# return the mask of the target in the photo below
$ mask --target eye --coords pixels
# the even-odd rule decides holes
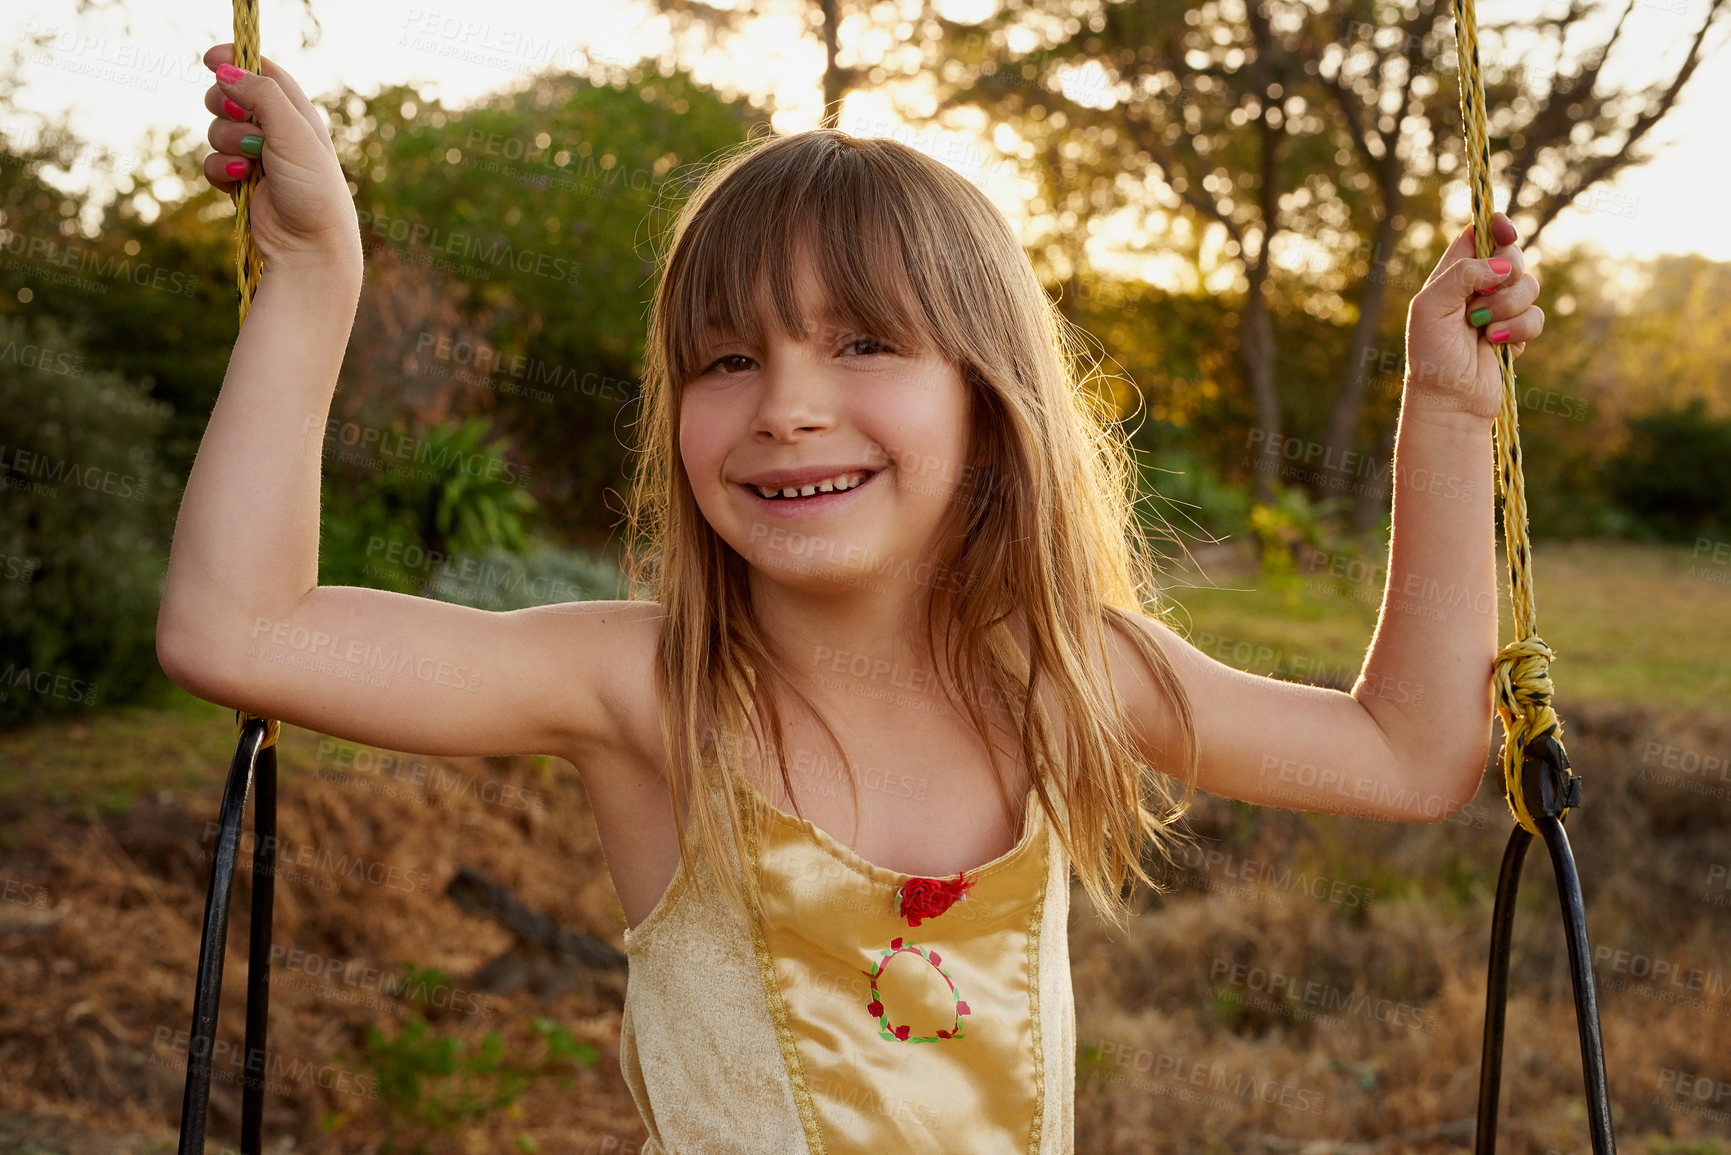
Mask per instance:
[[[752,359],[742,354],[729,354],[718,358],[707,367],[700,376],[716,371],[719,367],[727,363],[741,361],[750,363]],[[729,375],[735,370],[722,370],[723,375]]]
[[[843,349],[851,349],[860,345],[874,346],[877,353],[895,353],[894,349],[884,342],[874,337],[868,336],[864,336],[853,339]]]

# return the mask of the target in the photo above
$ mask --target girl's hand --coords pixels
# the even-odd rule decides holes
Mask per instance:
[[[204,173],[215,189],[229,194],[258,166],[262,173],[251,200],[251,227],[266,270],[305,265],[360,264],[362,253],[356,212],[328,130],[296,82],[272,61],[261,57],[262,76],[233,68],[233,43],[213,45],[202,58],[218,77],[205,96],[205,108],[216,116],[206,136],[215,151],[204,159]]]
[[[1539,284],[1525,269],[1514,226],[1503,213],[1493,216],[1492,229],[1497,246],[1490,259],[1477,259],[1472,225],[1462,232],[1446,251],[1410,307],[1407,328],[1406,404],[1432,411],[1456,412],[1494,421],[1502,402],[1502,380],[1494,345],[1508,343],[1515,357],[1543,330],[1544,312],[1535,305]]]

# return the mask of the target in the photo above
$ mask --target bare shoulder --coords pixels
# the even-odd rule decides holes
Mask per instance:
[[[660,697],[655,675],[656,660],[665,614],[658,602],[621,600],[568,603],[546,608],[548,628],[543,640],[549,666],[582,675],[571,680],[591,686],[607,724],[602,727],[574,728],[564,731],[568,749],[562,754],[590,778],[590,772],[609,767],[659,775],[663,759],[660,719]]]

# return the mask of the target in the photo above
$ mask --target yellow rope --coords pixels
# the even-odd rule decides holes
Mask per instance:
[[[260,163],[256,162],[249,166],[249,172],[232,194],[236,210],[236,220],[234,229],[240,324],[243,326],[260,279],[262,261],[253,243],[250,216],[252,195],[261,171]],[[259,30],[257,0],[233,0],[234,66],[256,74],[260,72]],[[237,739],[249,719],[260,718],[268,723],[261,749],[274,745],[280,735],[280,722],[236,709]]]
[[[1551,706],[1552,688],[1548,667],[1555,653],[1538,637],[1517,413],[1513,356],[1508,342],[1495,347],[1504,387],[1501,407],[1495,422],[1498,476],[1503,503],[1503,527],[1516,640],[1501,649],[1495,660],[1493,675],[1497,708],[1505,730],[1504,769],[1506,798],[1517,823],[1533,834],[1539,833],[1524,800],[1521,784],[1523,750],[1530,741],[1552,732],[1560,744],[1562,724]],[[1474,0],[1453,0],[1459,73],[1460,103],[1465,128],[1478,257],[1485,258],[1493,251],[1492,218],[1494,206],[1489,173],[1489,151],[1483,83],[1480,68]]]

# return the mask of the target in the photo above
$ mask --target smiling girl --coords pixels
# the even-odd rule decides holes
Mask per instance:
[[[1489,748],[1496,616],[1493,540],[1490,431],[1501,393],[1494,343],[1530,341],[1544,321],[1512,230],[1500,217],[1495,257],[1473,259],[1470,231],[1457,237],[1412,305],[1394,473],[1394,527],[1382,619],[1351,693],[1258,677],[1215,662],[1166,625],[1152,555],[1133,518],[1134,468],[1109,414],[1085,387],[1080,342],[1051,304],[1004,216],[967,180],[903,144],[824,130],[752,140],[710,166],[667,236],[649,328],[630,513],[634,599],[491,613],[390,592],[317,584],[320,441],[362,278],[356,216],[322,121],[291,78],[272,63],[249,75],[216,45],[206,176],[223,191],[262,165],[252,219],[266,268],[194,464],[178,519],[158,628],[159,656],[176,683],[205,699],[354,741],[427,754],[557,754],[582,775],[626,921],[630,974],[620,1061],[655,1152],[1070,1152],[1076,1042],[1066,936],[1072,870],[1099,912],[1119,921],[1195,788],[1253,802],[1411,822],[1447,817],[1475,794]],[[267,640],[320,634],[472,670],[461,686],[410,676],[359,681],[269,658]],[[1426,602],[1437,587],[1465,593],[1444,613]],[[1386,685],[1423,685],[1423,695],[1380,693]],[[1451,490],[1413,479],[1478,479]]]

